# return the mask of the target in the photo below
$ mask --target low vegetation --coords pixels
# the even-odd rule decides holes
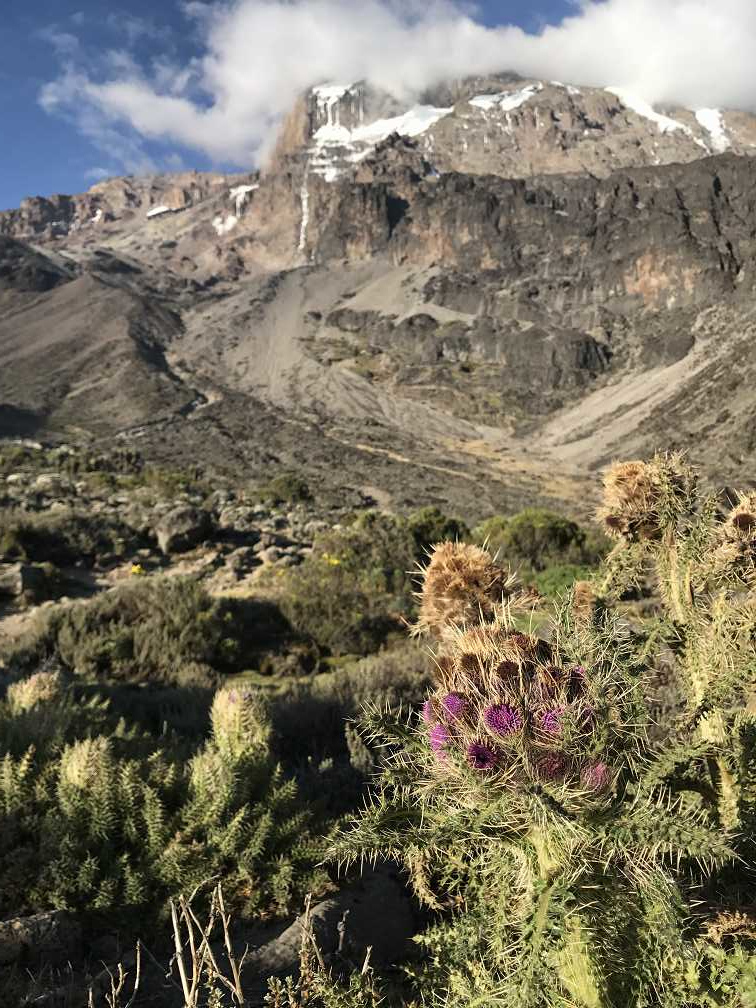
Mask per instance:
[[[415,541],[406,521],[369,511],[347,527],[327,532],[316,538],[312,554],[299,566],[280,576],[273,590],[282,610],[295,630],[332,654],[366,654],[376,650],[393,634],[399,633],[412,608],[412,586],[410,572],[415,563],[416,551]]]
[[[515,1006],[530,1008],[742,1008],[756,1002],[756,751],[756,497],[746,493],[726,507],[697,491],[695,475],[677,455],[613,467],[606,475],[600,533],[540,508],[489,519],[470,532],[463,521],[428,507],[405,517],[364,510],[320,530],[298,562],[262,566],[252,595],[211,595],[200,572],[185,577],[139,572],[90,599],[42,609],[0,670],[0,917],[68,910],[83,927],[85,944],[106,931],[168,965],[190,1008],[263,1003],[279,1008]],[[417,923],[415,954],[388,971],[319,949],[323,934],[308,911],[303,921],[299,970],[260,986],[235,950],[247,928],[290,918],[358,875],[363,865],[383,860],[403,866]],[[33,563],[39,529],[50,528],[76,551],[85,541],[77,522],[14,508],[3,511],[3,542]],[[38,977],[0,967],[0,991],[8,1004],[45,993]],[[111,991],[92,988],[95,1008],[125,1008],[129,1001],[115,974]],[[65,1008],[87,1003],[86,962],[76,964]],[[303,495],[286,473],[275,499],[303,505]],[[164,1003],[143,975],[132,1006]],[[126,459],[114,479],[144,479],[144,468]],[[178,969],[173,931],[183,950],[185,976]],[[91,561],[101,549],[93,518]]]
[[[216,692],[208,716],[209,737],[175,738],[170,733],[156,736],[116,715],[108,701],[95,695],[85,699],[62,673],[49,666],[9,686],[0,721],[6,752],[0,768],[0,914],[11,916],[55,908],[120,913],[119,925],[146,928],[145,917],[158,917],[169,895],[222,875],[228,904],[244,915],[285,913],[295,896],[326,886],[316,867],[318,846],[308,834],[312,819],[293,779],[284,774],[271,749],[271,726],[264,699],[254,690],[230,687]]]
[[[163,682],[181,685],[211,685],[222,673],[237,669],[240,656],[240,625],[235,619],[232,606],[209,596],[200,583],[190,578],[134,578],[115,590],[101,595],[92,600],[54,609],[42,616],[15,658],[26,663],[54,659],[69,673],[86,681]]]

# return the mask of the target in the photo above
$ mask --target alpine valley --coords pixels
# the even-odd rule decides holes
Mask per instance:
[[[587,512],[597,469],[616,456],[635,456],[660,448],[681,448],[716,484],[730,483],[756,456],[755,395],[756,118],[737,110],[653,108],[625,92],[503,75],[446,83],[406,104],[365,84],[322,84],[301,97],[283,124],[266,166],[246,174],[189,173],[108,179],[80,195],[33,196],[0,216],[0,437],[135,447],[147,458],[232,473],[296,469],[314,486],[349,488],[397,510],[421,502],[448,504],[473,517],[538,501]]]

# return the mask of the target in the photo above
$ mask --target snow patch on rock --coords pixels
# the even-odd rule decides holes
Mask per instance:
[[[171,208],[162,205],[154,208],[147,213],[147,218],[152,218],[168,213],[172,212]]]
[[[231,214],[224,218],[221,214],[217,216],[212,220],[212,225],[218,235],[221,236],[227,234],[235,227],[238,222],[237,216]]]
[[[543,90],[543,84],[539,82],[514,91],[475,96],[469,100],[469,104],[486,112],[497,110],[504,112],[510,112],[524,104]]]
[[[694,111],[698,123],[709,133],[711,149],[716,153],[723,153],[730,149],[732,145],[731,141],[726,131],[722,110],[715,108],[704,108]]]
[[[351,90],[354,85],[328,84],[313,88],[312,92],[316,99],[319,115],[326,117],[328,125],[339,126],[339,103]]]
[[[431,106],[416,105],[400,116],[377,120],[369,124],[350,129],[331,122],[319,128],[315,133],[313,138],[317,146],[346,146],[375,145],[394,133],[404,136],[413,137],[421,134],[435,124],[438,120],[452,112],[454,108],[438,108]]]
[[[370,154],[376,145],[395,133],[409,138],[423,134],[442,118],[453,112],[453,107],[443,108],[426,105],[416,105],[400,115],[365,123],[364,108],[361,92],[354,91],[355,86],[329,85],[312,89],[316,100],[319,118],[327,120],[314,132],[309,150],[309,171],[329,182],[335,181],[350,165],[358,163]],[[358,101],[358,125],[350,127],[341,124],[339,110],[341,100],[349,95]]]
[[[253,184],[249,185],[240,185],[229,189],[229,197],[235,202],[236,216],[240,217],[244,208],[248,201],[249,194],[259,188],[259,184]]]
[[[567,93],[573,96],[577,96],[582,94],[580,89],[572,85],[566,85],[559,81],[553,80],[549,82],[552,86],[560,88],[567,91]]]
[[[302,212],[300,228],[300,234],[298,246],[298,251],[304,251],[306,243],[309,220],[309,200],[308,177],[310,166],[309,161],[305,169],[305,171],[300,195]]]
[[[607,87],[606,91],[616,96],[625,107],[633,111],[640,116],[654,122],[661,133],[665,133],[677,131],[682,131],[692,137],[692,131],[684,124],[672,118],[659,113],[649,104],[642,99],[621,88]]]

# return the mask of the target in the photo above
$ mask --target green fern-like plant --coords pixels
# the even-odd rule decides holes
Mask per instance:
[[[164,912],[166,899],[214,877],[223,877],[230,908],[243,914],[279,914],[306,891],[320,891],[326,883],[324,873],[314,867],[322,855],[311,831],[311,816],[292,779],[286,776],[271,754],[271,726],[265,705],[257,691],[225,689],[218,692],[211,707],[211,736],[185,761],[186,741],[174,749],[168,736],[156,738],[114,717],[103,700],[74,701],[73,688],[56,672],[42,671],[11,685],[0,712],[0,836],[0,915],[56,909],[117,911],[123,921],[141,925]]]

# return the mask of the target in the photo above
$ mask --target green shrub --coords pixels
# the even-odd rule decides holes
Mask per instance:
[[[534,586],[542,595],[555,600],[565,596],[575,582],[589,578],[592,573],[590,568],[575,564],[556,564],[547,567],[535,575],[533,579]]]
[[[408,527],[415,543],[415,551],[418,558],[423,559],[430,547],[445,540],[456,541],[466,540],[470,535],[470,531],[467,526],[462,520],[448,517],[435,506],[430,506],[417,510],[408,517]]]
[[[332,530],[317,537],[312,552],[301,565],[281,575],[275,587],[279,604],[295,630],[334,655],[351,653],[365,654],[377,649],[412,611],[412,588],[408,572],[414,564],[414,541],[405,524],[399,519],[368,511],[347,528]]]
[[[13,510],[0,511],[0,561],[49,562],[58,566],[67,566],[85,562],[95,565],[101,557],[129,555],[145,544],[144,538],[124,523],[111,516],[94,516],[71,510],[59,510],[39,514]]]
[[[309,486],[304,479],[295,473],[281,473],[258,488],[257,494],[261,502],[275,506],[279,505],[310,501],[312,496]]]
[[[231,608],[223,602],[213,599],[197,581],[189,578],[153,578],[132,580],[91,600],[55,609],[43,619],[40,627],[25,644],[18,656],[26,655],[33,660],[53,656],[77,677],[135,682],[146,681],[201,685],[213,682],[220,672],[235,668],[241,650],[237,627]]]
[[[600,561],[608,549],[608,542],[600,533],[585,530],[575,522],[547,510],[539,508],[528,508],[511,517],[500,515],[493,516],[477,526],[473,532],[474,541],[487,544],[492,553],[498,553],[503,560],[514,567],[522,567],[531,572],[539,572],[552,565],[569,563],[591,566]]]

